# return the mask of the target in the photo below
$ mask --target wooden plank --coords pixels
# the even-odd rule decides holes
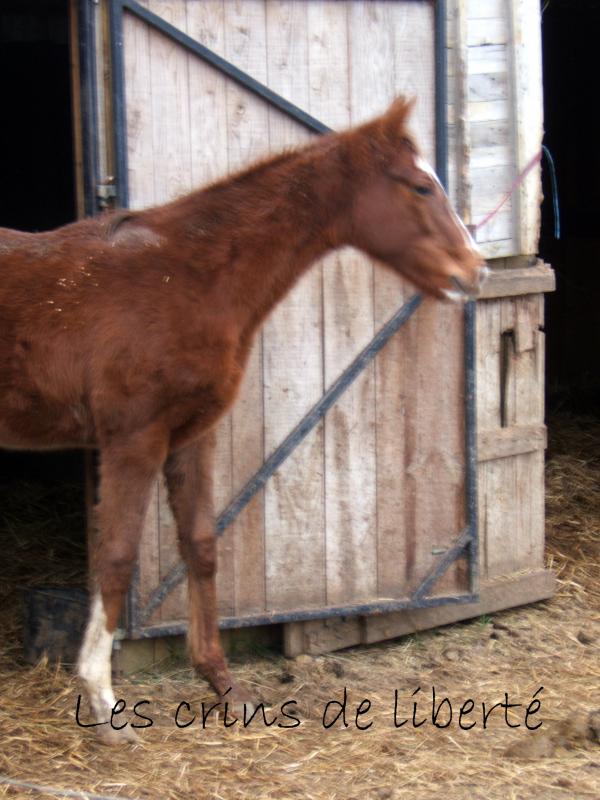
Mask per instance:
[[[449,168],[449,182],[450,196],[454,200],[457,212],[466,225],[472,224],[471,203],[471,191],[469,175],[472,149],[470,139],[470,130],[468,124],[468,61],[466,0],[457,0],[454,24],[456,45],[455,50],[455,60],[456,76],[454,81],[453,92],[456,110],[453,128],[454,132],[454,140],[451,146],[449,141],[448,148],[449,154],[453,153],[456,166],[455,170]]]
[[[437,560],[436,551],[450,547],[465,524],[464,492],[465,464],[463,432],[464,428],[463,311],[459,306],[438,304],[431,300],[425,300],[417,314],[414,354],[415,389],[408,410],[411,428],[407,436],[406,464],[407,484],[413,499],[414,519],[412,527],[413,540],[406,547],[412,550],[412,565],[409,570],[409,590],[414,590]],[[454,592],[464,587],[466,577],[461,565],[457,564],[447,572],[436,587],[437,591]]]
[[[474,218],[480,215],[484,216],[493,210],[500,201],[504,199],[510,189],[514,176],[514,166],[499,165],[478,169],[471,169],[470,174],[472,198],[472,213]]]
[[[316,655],[362,644],[370,644],[466,620],[551,598],[556,590],[556,578],[548,569],[527,570],[481,582],[478,602],[446,605],[431,608],[407,610],[363,617],[334,618],[284,624],[284,655],[292,658],[303,653]]]
[[[415,3],[405,2],[381,3],[382,24],[378,30],[378,42],[373,44],[380,54],[381,71],[377,93],[382,99],[387,96],[389,102],[398,93],[418,99],[409,123],[423,155],[431,164],[435,164],[435,97],[434,8],[430,3]],[[389,75],[389,67],[386,63],[384,50],[391,54],[394,72]],[[366,61],[373,61],[373,52],[370,57],[365,54]],[[390,79],[393,85],[387,84]]]
[[[503,17],[505,10],[505,0],[468,0],[466,6],[466,14],[470,20],[479,19],[497,19]]]
[[[341,130],[348,126],[350,120],[348,104],[347,15],[348,4],[335,2],[315,3],[307,3],[307,20],[309,79],[308,89],[309,93],[308,108],[311,114],[323,122],[334,130]]]
[[[555,290],[555,274],[551,267],[540,262],[530,267],[506,270],[491,270],[490,274],[481,291],[479,299],[483,300],[520,295],[550,292]]]
[[[482,102],[498,100],[506,100],[508,97],[508,76],[506,71],[500,71],[496,72],[487,72],[484,74],[469,75],[468,82],[468,93],[469,101],[474,102]]]
[[[157,480],[152,493],[143,528],[139,546],[138,569],[138,583],[139,599],[142,605],[146,603],[150,595],[158,585],[160,578],[160,559],[159,555],[160,539],[159,510],[159,485]],[[159,607],[149,620],[149,624],[158,624],[161,620],[161,608]]]
[[[512,46],[513,104],[513,119],[515,127],[515,137],[517,172],[521,171],[533,156],[540,150],[543,134],[542,62],[541,41],[541,13],[539,4],[526,0],[516,0],[509,4],[509,17]],[[537,164],[527,176],[515,194],[517,218],[520,222],[518,253],[533,254],[537,252],[541,219],[541,165]]]
[[[160,204],[191,190],[191,155],[189,101],[188,55],[179,45],[152,29],[149,34],[153,146],[154,150],[154,202]],[[148,8],[175,26],[185,30],[186,24],[186,0],[150,0]]]
[[[188,58],[191,146],[191,174],[194,187],[208,183],[226,174],[229,168],[227,102],[227,81],[223,75],[189,53]],[[205,0],[205,3],[187,3],[186,32],[193,38],[222,55],[225,49],[225,26],[222,0]],[[217,515],[233,497],[232,430],[231,415],[227,415],[219,423],[216,434],[213,492],[213,502]],[[217,590],[219,614],[230,615],[235,613],[234,529],[231,525],[218,540]]]
[[[160,566],[159,581],[162,581],[175,565],[179,563],[181,557],[179,551],[177,529],[168,501],[168,494],[164,480],[161,478],[158,482],[157,515],[155,522],[158,526],[159,538],[159,549],[158,553]],[[183,581],[172,590],[162,603],[158,615],[163,622],[187,616],[187,582]]]
[[[154,205],[156,197],[155,192],[156,172],[161,168],[154,159],[155,129],[152,84],[153,69],[149,27],[131,15],[125,13],[123,23],[124,47],[124,77],[127,94],[127,132],[129,203],[132,208],[144,208]],[[167,570],[167,564],[173,564],[173,554],[177,555],[178,549],[172,538],[167,541],[162,540],[159,508],[161,489],[158,481],[153,490],[141,537],[138,564],[138,584],[140,600],[144,604]],[[161,607],[155,611],[150,622],[155,624],[163,619]],[[161,569],[161,554],[163,561]]]
[[[513,154],[510,145],[508,143],[482,147],[476,147],[472,146],[471,153],[471,162],[474,169],[480,169],[495,166],[511,166],[514,161]],[[511,204],[509,200],[501,211],[505,214],[507,207],[512,216]]]
[[[517,349],[517,339],[515,319],[515,307],[512,298],[503,298],[498,301],[500,308],[500,327],[498,333],[500,344],[500,374],[501,394],[499,401],[501,425],[508,427],[517,424],[516,403],[516,363],[518,358]]]
[[[479,466],[480,485],[481,489],[479,499],[483,534],[485,538],[483,569],[484,575],[491,578],[527,568],[541,567],[543,552],[544,530],[543,450],[539,450],[510,457],[482,462]]]
[[[391,614],[365,618],[362,643],[368,644],[448,624],[547,599],[553,596],[556,589],[556,578],[549,570],[540,569],[520,572],[481,583],[479,603],[441,606],[433,608],[396,612]]]
[[[500,308],[499,302],[487,303],[478,302],[476,308],[476,314],[477,412],[477,431],[495,430],[500,427]]]
[[[123,26],[124,79],[127,96],[126,110],[129,204],[131,208],[138,209],[149,207],[155,204],[153,117],[149,30],[147,25],[129,14],[124,14]]]
[[[501,44],[497,45],[473,46],[468,48],[467,57],[469,75],[485,74],[491,72],[497,72],[508,71],[509,67],[509,59],[508,52],[509,48],[507,44]]]
[[[494,121],[472,122],[469,125],[469,133],[472,146],[475,150],[496,147],[503,147],[510,144],[510,126],[507,120]]]
[[[325,419],[325,448],[324,469],[327,529],[326,544],[327,604],[336,604],[374,596],[377,582],[376,533],[376,481],[374,367],[372,363],[341,398]],[[330,256],[323,273],[324,325],[324,384],[327,389],[354,356],[368,343],[374,332],[373,309],[373,267],[361,256],[348,250]],[[365,87],[375,88],[378,84],[368,80],[374,69],[380,80],[387,72],[376,67],[381,64],[380,53],[371,51],[367,44],[373,28],[380,25],[386,11],[382,3],[348,6],[348,40],[345,50],[350,85],[345,100],[350,112],[349,122],[355,123],[371,116],[376,104],[378,112],[384,109],[389,98],[376,91],[374,97],[366,97]]]
[[[264,458],[263,389],[263,355],[262,334],[258,334],[253,346],[238,399],[231,413],[232,437],[232,477],[234,493],[239,491],[245,483],[260,467]],[[260,491],[252,500],[230,527],[227,533],[234,558],[233,587],[236,614],[265,609],[264,491]],[[229,169],[233,171],[249,164],[269,152],[268,113],[266,104],[229,80],[226,87],[226,107]],[[224,57],[260,81],[267,82],[266,37],[266,20],[263,0],[242,3],[224,2]]]
[[[314,655],[330,652],[360,644],[363,638],[363,617],[333,617],[327,619],[288,623],[283,625],[283,653],[285,657],[291,658],[304,653]]]
[[[484,431],[479,434],[477,446],[478,450],[477,456],[479,462],[503,458],[545,449],[547,445],[547,433],[545,425],[516,425],[506,428],[501,428],[491,431]]]
[[[232,439],[232,426],[231,413],[220,419],[215,432],[216,444],[214,456],[213,489],[213,502],[216,516],[228,505],[234,494],[233,484]],[[236,608],[235,585],[235,528],[231,524],[217,540],[217,591],[218,611],[220,615],[226,616],[235,614]]]
[[[540,360],[543,360],[543,347],[542,334],[539,329],[543,320],[540,313],[543,300],[542,295],[525,295],[514,298],[516,347],[515,370],[515,418],[519,424],[538,424],[543,422],[544,412],[544,394],[543,373],[540,369]]]
[[[223,176],[228,171],[228,156],[227,137],[228,131],[227,108],[227,80],[224,75],[193,55],[188,54],[188,65],[190,101],[191,157],[191,174],[194,187],[206,184]],[[204,0],[200,3],[187,3],[186,33],[221,56],[225,50],[225,30],[222,0]]]
[[[269,609],[289,609],[304,605],[321,605],[326,598],[324,552],[325,529],[323,465],[323,427],[320,423],[306,438],[277,471],[265,488],[266,597]],[[323,394],[322,350],[323,346],[321,268],[312,268],[267,319],[263,333],[264,421],[265,452],[271,453]],[[310,68],[307,4],[299,2],[267,4],[266,31],[268,85],[303,109],[309,107]],[[269,143],[275,152],[306,142],[311,136],[302,127],[276,110],[270,108],[268,118]]]
[[[493,217],[481,227],[476,229],[474,238],[478,245],[484,245],[501,241],[510,240],[513,236],[515,225],[511,201],[508,201],[503,207],[500,212]],[[480,214],[476,214],[473,218],[474,225],[477,226],[485,219],[486,215]]]
[[[468,35],[467,43],[470,47],[479,46],[489,46],[505,44],[509,41],[509,34],[507,22],[503,14],[501,17],[484,19],[469,19],[467,27]]]
[[[487,101],[477,101],[469,103],[469,120],[472,122],[493,122],[511,120],[511,114],[510,106],[506,100],[491,100]]]
[[[414,395],[415,378],[413,357],[418,333],[418,323],[411,319],[386,346],[375,360],[376,413],[377,505],[377,575],[379,596],[401,596],[406,593],[407,573],[404,567],[409,561],[406,550],[412,500],[403,467],[408,427],[413,424],[409,409],[410,397]],[[364,104],[375,112],[374,104],[400,90],[408,96],[415,95],[418,99],[411,125],[424,156],[433,164],[435,157],[435,128],[433,8],[427,4],[383,3],[379,9],[379,19],[362,28],[361,41],[363,49],[365,91]],[[388,270],[376,267],[374,273],[374,311],[376,328],[381,327],[400,305],[414,294],[414,288]],[[368,51],[377,52],[377,61],[368,55]],[[390,62],[394,65],[393,73],[388,70]],[[376,85],[378,89],[376,94],[369,88]]]
[[[479,244],[478,248],[484,259],[496,259],[514,256],[515,250],[514,240],[511,238],[502,240],[486,242]]]

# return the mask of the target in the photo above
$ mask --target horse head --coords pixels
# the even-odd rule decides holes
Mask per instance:
[[[414,103],[398,97],[384,115],[350,133],[348,141],[354,162],[360,177],[353,201],[351,243],[373,256],[404,277],[425,293],[443,299],[466,299],[476,296],[487,271],[484,261],[467,229],[454,210],[435,172],[420,154],[413,138],[405,127]]]

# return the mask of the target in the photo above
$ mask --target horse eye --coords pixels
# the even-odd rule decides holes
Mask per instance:
[[[414,193],[420,196],[426,196],[430,195],[434,192],[431,187],[426,185],[417,185],[413,187]]]

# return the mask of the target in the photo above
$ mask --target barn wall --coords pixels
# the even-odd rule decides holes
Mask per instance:
[[[464,426],[462,309],[426,301],[219,540],[219,612],[226,617],[407,596],[464,527]],[[309,2],[144,0],[145,6],[334,128],[346,127],[380,113],[398,92],[419,97],[412,127],[427,159],[434,161],[434,4],[409,0],[313,0]],[[481,607],[488,610],[548,595],[552,584],[543,568],[543,346],[541,293],[553,284],[544,270],[493,290],[477,308],[478,378],[480,573],[484,583],[522,574],[535,576],[493,591]],[[255,344],[240,399],[219,427],[214,505],[220,512],[387,319],[415,290],[352,251],[343,251],[315,266],[271,317]],[[124,37],[130,205],[138,209],[168,200],[277,150],[310,140],[308,132],[126,12]],[[448,0],[449,156],[450,193],[465,221],[476,225],[504,196],[541,141],[538,10],[534,0]],[[494,267],[506,267],[505,257],[528,255],[536,251],[539,208],[539,172],[536,168],[492,221],[475,236]],[[162,482],[156,488],[143,535],[139,586],[143,603],[178,560],[174,526]],[[408,617],[399,614],[382,626],[371,620],[291,625],[288,631],[330,630],[338,646],[404,632]],[[181,583],[153,615],[150,624],[167,624],[186,618],[186,586]],[[469,589],[466,565],[459,560],[436,586],[436,592],[461,593]],[[446,612],[428,610],[422,616],[436,625]],[[317,647],[333,646],[326,635]]]
[[[478,225],[511,189],[516,178],[533,156],[540,150],[543,133],[540,22],[540,4],[535,0],[451,0],[448,4],[448,33],[449,117],[451,142],[451,193],[467,224]],[[476,233],[476,239],[487,259],[536,253],[539,235],[541,194],[540,169],[535,167],[494,218]]]

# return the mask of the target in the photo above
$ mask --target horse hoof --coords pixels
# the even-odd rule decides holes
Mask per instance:
[[[140,743],[140,738],[134,729],[129,726],[127,726],[121,729],[115,729],[109,726],[99,731],[99,742],[108,746],[116,746],[128,743],[132,744],[136,744]]]

